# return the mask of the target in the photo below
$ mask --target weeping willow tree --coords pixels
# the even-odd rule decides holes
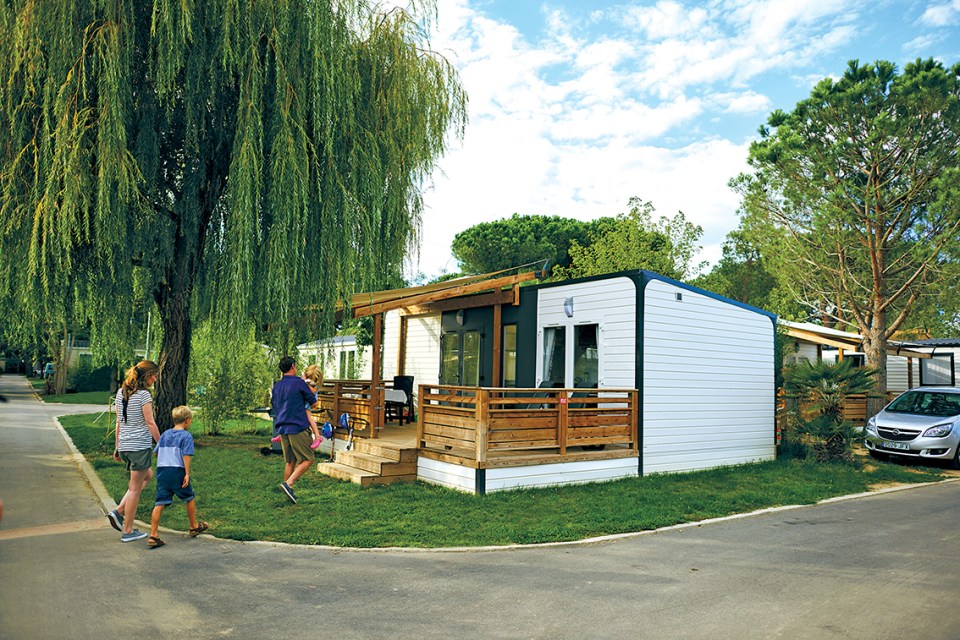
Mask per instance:
[[[399,277],[405,256],[417,246],[423,183],[453,135],[463,135],[467,100],[453,66],[430,48],[429,29],[436,12],[434,0],[416,1],[407,8],[385,11],[365,0],[231,0],[0,0],[1,40],[0,224],[4,227],[0,261],[0,308],[17,336],[55,335],[67,326],[90,326],[91,340],[101,357],[132,357],[131,319],[156,308],[162,330],[157,415],[162,418],[185,399],[193,323],[209,317],[225,335],[239,334],[252,322],[269,329],[267,340],[282,350],[290,346],[297,325],[319,334],[330,328],[335,303],[357,290],[372,290]]]

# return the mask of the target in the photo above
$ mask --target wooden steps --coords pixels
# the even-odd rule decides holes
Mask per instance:
[[[317,468],[320,473],[341,480],[348,481],[365,486],[398,482],[415,482],[417,474],[417,449],[376,439],[355,438],[352,451],[338,450],[335,456],[335,462],[319,462]]]

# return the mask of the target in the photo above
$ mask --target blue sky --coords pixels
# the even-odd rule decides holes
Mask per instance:
[[[431,44],[457,66],[470,99],[470,119],[464,141],[454,143],[427,187],[419,259],[407,271],[431,277],[458,268],[449,248],[455,234],[477,223],[520,214],[560,215],[585,220],[622,213],[631,195],[653,202],[659,215],[673,216],[678,210],[704,230],[700,260],[717,261],[725,235],[736,227],[738,199],[726,182],[745,169],[748,145],[772,109],[790,110],[823,77],[841,75],[849,59],[894,61],[900,66],[919,57],[932,57],[950,65],[960,61],[960,0],[745,0],[609,2],[602,0],[438,0],[438,19],[431,34]]]

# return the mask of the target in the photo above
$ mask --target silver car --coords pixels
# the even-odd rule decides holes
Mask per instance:
[[[868,420],[866,427],[865,444],[871,455],[878,457],[896,455],[915,459],[948,461],[954,468],[960,468],[960,387],[919,387],[907,391],[892,401],[879,413]]]

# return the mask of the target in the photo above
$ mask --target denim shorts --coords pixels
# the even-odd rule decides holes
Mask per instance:
[[[185,503],[194,500],[195,496],[191,483],[183,488],[182,483],[185,476],[185,469],[181,467],[157,467],[156,479],[157,483],[155,505],[166,506],[172,504],[172,499],[174,495],[181,499]]]

